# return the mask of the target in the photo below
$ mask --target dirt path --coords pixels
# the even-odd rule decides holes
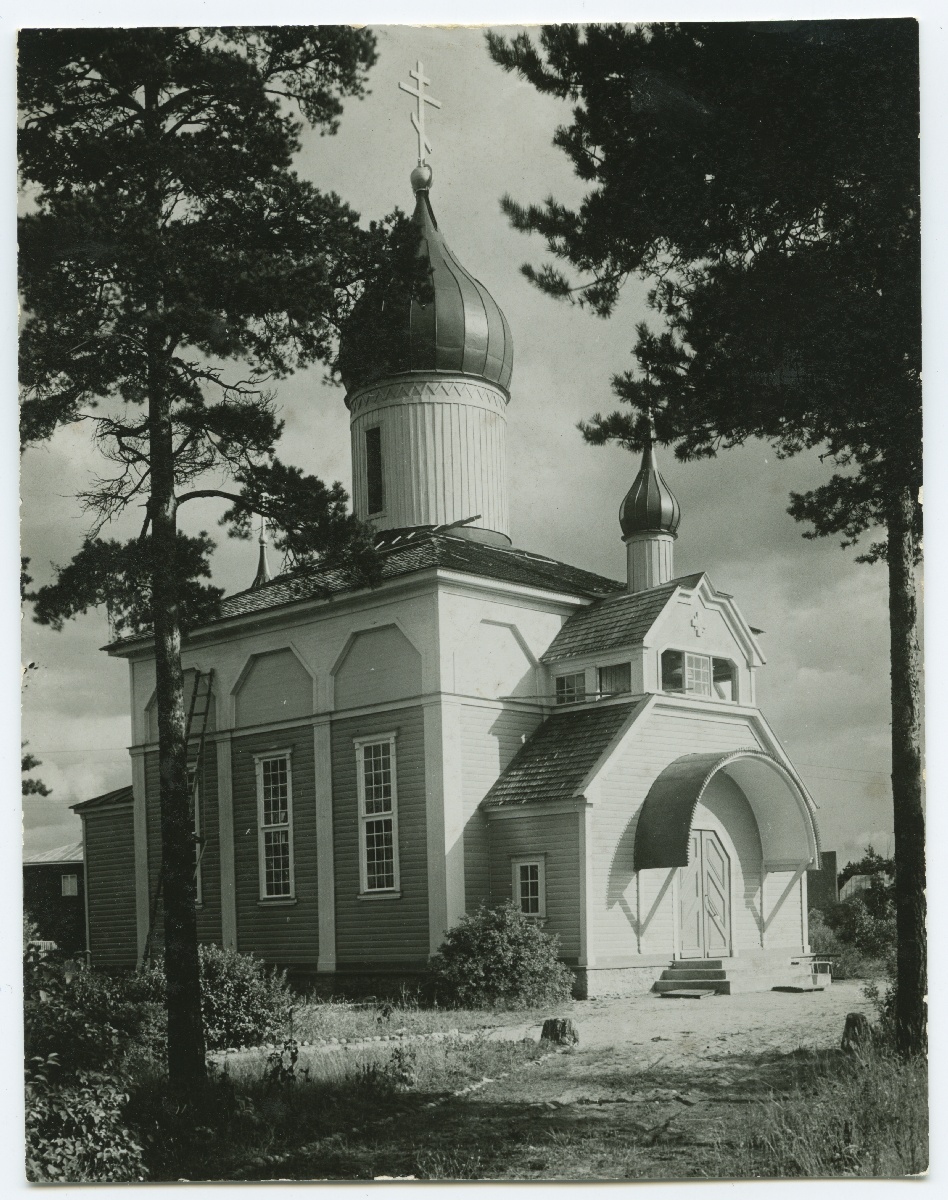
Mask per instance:
[[[727,1177],[730,1169],[722,1142],[729,1130],[744,1123],[752,1107],[793,1088],[795,1071],[813,1059],[813,1052],[837,1047],[848,1011],[872,1012],[858,982],[840,982],[823,992],[744,994],[695,1000],[668,1000],[653,996],[575,1003],[570,1013],[581,1038],[576,1049],[550,1057],[535,1068],[484,1086],[464,1105],[448,1106],[440,1144],[467,1145],[472,1176],[529,1179]],[[520,1035],[535,1036],[539,1027],[521,1027]],[[493,1157],[483,1151],[496,1145]]]
[[[847,1012],[858,1012],[872,1016],[871,1006],[862,993],[861,982],[840,980],[824,991],[803,993],[768,992],[706,997],[701,1000],[663,998],[654,994],[576,1002],[570,1010],[555,1015],[570,1015],[580,1034],[578,1052],[611,1050],[621,1059],[641,1063],[661,1057],[666,1068],[700,1068],[729,1054],[751,1055],[802,1048],[823,1049],[838,1045]],[[520,1037],[539,1035],[540,1025],[505,1026],[493,1036]]]

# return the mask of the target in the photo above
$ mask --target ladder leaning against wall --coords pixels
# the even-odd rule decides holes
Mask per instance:
[[[205,672],[196,671],[186,724],[185,739],[187,750],[187,775],[189,783],[189,803],[191,826],[194,831],[195,849],[194,876],[198,878],[205,845],[204,795],[200,783],[202,777],[208,717],[213,697],[212,686],[214,673],[211,669]],[[152,960],[163,945],[163,931],[158,931],[158,919],[162,898],[165,865],[163,847],[156,884],[150,907],[148,929],[142,959],[143,965]]]

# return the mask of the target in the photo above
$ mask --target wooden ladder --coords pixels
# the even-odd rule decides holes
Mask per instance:
[[[185,739],[188,754],[187,771],[190,792],[189,807],[192,829],[198,828],[201,832],[194,835],[197,848],[193,876],[197,878],[203,856],[205,843],[204,796],[200,783],[203,767],[208,717],[213,697],[212,688],[214,672],[211,668],[207,672],[196,671],[186,724]],[[157,917],[162,895],[165,865],[162,849],[162,854],[155,891],[150,908],[148,932],[143,953],[143,965],[154,957],[155,949]],[[195,827],[195,816],[198,802],[201,806],[201,820]],[[197,735],[197,744],[192,755],[192,738]]]

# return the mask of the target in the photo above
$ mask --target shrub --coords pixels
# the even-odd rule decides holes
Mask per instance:
[[[510,902],[494,908],[482,906],[474,913],[465,915],[449,932],[431,963],[433,982],[438,995],[444,1002],[460,1007],[529,1007],[565,1001],[572,995],[573,973],[557,959],[559,937],[546,934]]]
[[[124,1112],[128,1097],[118,1080],[106,1074],[94,1072],[79,1072],[72,1083],[62,1086],[51,1085],[44,1070],[38,1069],[28,1078],[26,1092],[26,1173],[30,1182],[126,1182],[144,1179],[146,1173],[142,1161],[142,1149],[124,1123]]]
[[[289,1021],[292,1005],[292,998],[285,973],[267,969],[264,963],[256,957],[213,946],[202,946],[200,950],[202,1002],[206,1041],[209,1050],[244,1046],[280,1040]]]

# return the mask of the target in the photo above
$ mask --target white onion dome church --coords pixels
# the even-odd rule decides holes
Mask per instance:
[[[619,510],[626,578],[611,578],[512,544],[509,529],[506,432],[514,349],[500,306],[449,250],[432,208],[424,113],[434,101],[420,61],[411,73],[418,149],[410,239],[395,251],[387,277],[366,289],[344,334],[339,361],[350,419],[353,513],[374,529],[381,580],[369,589],[332,564],[271,576],[263,526],[254,583],[222,600],[216,617],[189,632],[182,648],[195,844],[194,889],[199,940],[259,956],[304,981],[312,976],[416,978],[463,915],[508,901],[559,939],[559,954],[574,972],[577,997],[646,991],[691,995],[825,987],[808,944],[807,878],[822,854],[813,800],[756,701],[756,679],[766,660],[756,630],[704,571],[676,575],[673,557],[682,509],[658,467],[651,419],[639,470]],[[129,662],[131,707],[131,785],[75,805],[83,821],[88,952],[95,966],[124,971],[146,960],[160,943],[163,878],[156,683],[152,638],[145,634],[116,641],[105,649]]]

